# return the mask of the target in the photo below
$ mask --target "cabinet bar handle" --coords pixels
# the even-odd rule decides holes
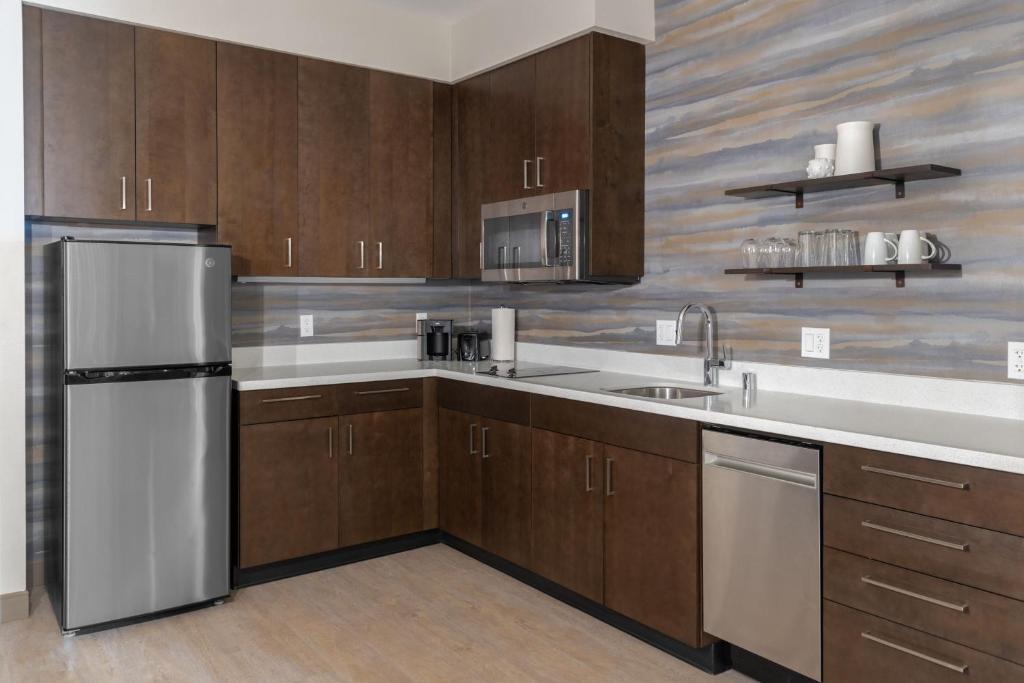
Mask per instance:
[[[613,464],[614,460],[611,458],[605,458],[605,492],[606,496],[610,496],[615,495],[615,491],[613,487]]]
[[[379,270],[383,269],[383,242],[377,242],[378,248],[378,264],[377,269]]]
[[[481,270],[485,269],[484,268],[484,244],[482,240],[479,244],[479,265]]]
[[[529,164],[531,163],[529,159],[523,159],[523,189],[532,189],[529,183]]]
[[[592,478],[592,469],[593,455],[587,455],[585,459],[585,492],[590,492],[594,490]]]
[[[862,638],[882,645],[898,651],[915,657],[961,674],[965,674],[968,669],[968,665],[952,662],[932,656],[885,638],[876,635],[870,632],[866,631],[861,633]]]
[[[953,542],[922,535],[912,532],[898,529],[878,524],[866,520],[861,522],[862,526],[868,528],[887,533],[935,545],[960,551],[968,551],[970,544]]]
[[[348,423],[348,455],[354,455],[354,428],[352,423]]]
[[[469,424],[469,454],[474,455],[479,452],[474,448],[474,431],[479,426],[475,423]]]
[[[384,394],[405,392],[409,391],[409,387],[399,387],[397,388],[392,388],[373,390],[364,390],[355,392],[357,396],[369,395]]]
[[[285,267],[291,268],[293,260],[292,257],[292,238],[290,237],[285,239],[286,245],[286,258]]]
[[[126,210],[127,208],[126,180],[126,176],[121,176],[121,210]]]
[[[956,603],[950,602],[919,593],[875,579],[870,576],[862,576],[861,581],[866,584],[889,591],[913,598],[958,612],[965,613],[968,609],[968,603]]]
[[[359,248],[360,262],[359,269],[366,269],[365,260],[365,241],[360,240],[358,243],[359,244]]]
[[[328,432],[329,440],[328,438],[329,452],[329,459],[333,459],[333,427],[329,427]]]
[[[536,180],[536,188],[543,188],[544,186],[543,181],[542,183],[541,168],[542,162],[544,161],[544,157],[538,156],[536,159],[536,166],[535,170]]]
[[[481,454],[482,458],[488,458],[492,456],[487,451],[487,434],[490,428],[486,427],[481,427]]]
[[[866,472],[906,479],[914,481],[963,490],[969,489],[969,483],[965,482],[955,482],[938,479],[925,476],[901,472],[877,467],[869,465],[861,465],[861,470]]]
[[[297,401],[317,399],[323,398],[321,394],[312,394],[310,395],[303,395],[286,397],[262,399],[261,403],[273,403]]]
[[[152,181],[151,177],[146,179],[147,191],[147,207],[146,211],[150,212],[153,210],[152,191]]]

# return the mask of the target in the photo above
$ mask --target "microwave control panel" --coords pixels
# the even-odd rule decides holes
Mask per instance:
[[[560,266],[573,266],[574,238],[574,222],[572,209],[562,209],[556,211],[558,234],[558,245],[557,264]]]

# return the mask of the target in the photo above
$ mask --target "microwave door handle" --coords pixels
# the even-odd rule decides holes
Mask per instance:
[[[553,211],[547,211],[543,214],[544,218],[543,227],[541,233],[541,261],[544,266],[548,267],[552,266],[551,259],[551,252],[555,252],[556,258],[559,251],[559,236],[556,222]]]

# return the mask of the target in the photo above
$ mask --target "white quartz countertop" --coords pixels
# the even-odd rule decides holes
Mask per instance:
[[[234,369],[234,385],[241,391],[437,376],[564,398],[689,419],[715,425],[770,433],[795,439],[841,444],[1024,474],[1024,421],[787,393],[759,391],[751,405],[745,405],[740,390],[728,387],[713,388],[720,396],[669,401],[633,397],[610,393],[606,389],[656,385],[682,386],[703,389],[698,385],[659,378],[601,371],[525,379],[511,379],[478,373],[476,364],[461,362],[423,362],[412,359],[284,365]],[[482,362],[479,368],[484,372],[492,363]]]

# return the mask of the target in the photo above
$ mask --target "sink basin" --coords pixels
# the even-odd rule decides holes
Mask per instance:
[[[672,386],[645,386],[643,387],[633,387],[618,389],[608,389],[609,392],[638,397],[667,400],[677,400],[701,397],[721,395],[721,392],[701,390]]]

